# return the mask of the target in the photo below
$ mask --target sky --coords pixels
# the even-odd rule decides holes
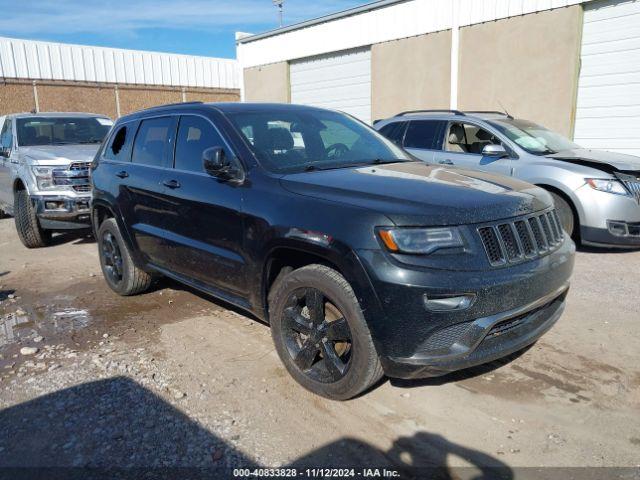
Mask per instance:
[[[0,25],[0,36],[78,44],[189,54],[228,58],[235,58],[235,31],[258,33],[278,28],[277,9],[271,0],[139,0],[0,0],[0,10],[3,19]],[[284,26],[367,3],[372,0],[284,0]]]

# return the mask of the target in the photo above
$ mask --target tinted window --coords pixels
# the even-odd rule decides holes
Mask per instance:
[[[59,117],[29,117],[27,118],[17,118],[17,129],[18,145],[23,146],[78,144],[100,144],[114,122],[107,118]]]
[[[135,140],[133,148],[132,162],[138,164],[163,167],[167,165],[167,161],[170,150],[171,132],[173,121],[173,117],[162,117],[142,121],[138,130]]]
[[[228,113],[228,116],[245,139],[262,165],[270,171],[281,173],[318,169],[329,169],[389,162],[396,162],[410,160],[404,152],[377,132],[348,116],[338,112],[310,109],[279,109],[269,110],[265,109],[261,111]]]
[[[0,147],[5,148],[12,148],[12,119],[7,118],[4,123],[2,130],[0,133]]]
[[[108,145],[105,149],[103,156],[108,159],[120,161],[130,161],[131,138],[133,137],[133,124],[125,125],[118,128],[112,136]]]
[[[182,116],[180,121],[176,143],[175,160],[175,168],[188,171],[203,172],[203,164],[202,155],[204,150],[213,147],[223,147],[224,143],[216,130],[209,121],[201,117],[195,116]]]
[[[381,134],[398,144],[401,144],[403,133],[404,135],[404,128],[407,122],[394,122],[386,125],[379,130]]]
[[[445,122],[441,121],[410,121],[405,135],[404,146],[408,148],[413,148],[430,149],[437,150],[442,148],[442,135]]]

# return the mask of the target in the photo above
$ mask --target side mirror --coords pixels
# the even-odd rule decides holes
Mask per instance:
[[[226,154],[224,149],[221,147],[212,147],[203,151],[202,157],[204,170],[210,175],[225,180],[236,179],[239,175],[237,169],[233,167]]]
[[[10,149],[6,147],[0,147],[0,157],[7,158],[9,158],[10,154]]]
[[[491,144],[485,146],[482,151],[482,155],[487,157],[491,157],[497,159],[509,156],[509,155],[504,146],[496,144]]]

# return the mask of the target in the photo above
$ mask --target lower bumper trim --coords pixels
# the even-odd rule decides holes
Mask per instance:
[[[426,354],[421,352],[409,358],[391,357],[382,360],[385,372],[389,377],[406,378],[416,378],[438,376],[454,371],[492,361],[520,350],[533,343],[545,333],[558,319],[564,311],[565,301],[569,286],[565,286],[532,303],[517,309],[473,321],[448,348]]]

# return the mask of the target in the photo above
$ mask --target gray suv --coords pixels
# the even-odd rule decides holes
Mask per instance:
[[[629,155],[584,149],[561,135],[529,121],[515,118],[502,112],[463,112],[455,110],[426,110],[404,112],[389,119],[375,122],[375,128],[424,162],[479,170],[512,176],[547,189],[554,198],[564,229],[576,239],[587,245],[626,247],[640,247],[640,158]]]
[[[0,117],[0,211],[14,216],[18,234],[23,244],[29,248],[43,247],[50,243],[52,231],[89,228],[91,189],[89,175],[89,166],[103,139],[113,123],[109,118],[100,115],[81,113],[22,113]]]

